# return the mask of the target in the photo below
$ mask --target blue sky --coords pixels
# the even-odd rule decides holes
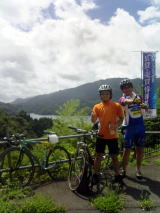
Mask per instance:
[[[151,51],[160,50],[160,0],[40,0],[36,1],[16,0],[0,0],[0,50],[0,68],[0,101],[5,102],[9,102],[19,98],[24,98],[52,92],[78,86],[86,83],[109,78],[123,77],[133,78],[140,77],[141,69],[140,51]],[[158,51],[157,56],[157,76],[160,76],[160,55]]]
[[[121,8],[128,12],[131,15],[138,21],[139,14],[138,16],[137,11],[141,10],[145,10],[146,7],[151,5],[151,2],[147,0],[95,0],[93,1],[97,6],[96,8],[88,11],[87,14],[93,19],[99,19],[102,23],[106,24],[110,19],[113,15],[114,16],[117,9],[117,8]],[[51,3],[48,8],[43,10],[45,18],[56,18],[54,11],[54,4]],[[81,0],[77,0],[77,2],[80,6],[82,3],[82,1]]]
[[[98,8],[88,12],[88,16],[89,15],[93,18],[98,18],[104,23],[108,22],[112,16],[114,16],[117,9],[118,8],[123,8],[124,10],[129,12],[129,14],[133,16],[138,20],[138,16],[137,11],[140,10],[144,10],[150,4],[149,1],[145,0],[95,0],[95,1],[99,6]]]

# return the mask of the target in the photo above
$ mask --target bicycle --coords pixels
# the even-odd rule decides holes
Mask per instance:
[[[69,127],[72,129],[77,133],[83,134],[82,135],[83,140],[77,142],[77,146],[75,154],[73,160],[72,159],[71,166],[69,172],[69,176],[68,181],[70,190],[73,191],[77,191],[77,192],[82,194],[86,194],[89,192],[96,194],[101,193],[106,185],[110,184],[112,179],[112,172],[110,168],[110,157],[108,153],[105,153],[102,160],[101,165],[101,174],[100,179],[97,184],[95,182],[93,174],[94,174],[94,155],[91,151],[91,149],[95,148],[95,143],[93,142],[93,138],[98,136],[97,132],[93,131],[94,130],[88,131],[84,130],[75,128],[76,127]]]
[[[0,182],[3,184],[8,184],[12,182],[18,185],[24,186],[29,185],[34,176],[35,168],[39,167],[39,173],[41,174],[47,170],[49,176],[53,179],[58,178],[64,179],[68,177],[68,173],[71,162],[70,154],[65,148],[61,146],[56,144],[59,140],[60,136],[59,138],[54,132],[50,132],[48,138],[32,139],[25,139],[24,136],[16,134],[16,137],[12,138],[13,143],[11,147],[7,148],[4,152],[1,153],[0,158]],[[32,152],[31,147],[36,144],[42,144],[45,146],[42,161]],[[13,146],[14,143],[18,146]]]
[[[8,148],[14,146],[12,145],[17,145],[16,142],[16,140],[15,140],[17,136],[15,135],[11,135],[10,137],[8,136],[4,137],[1,139],[0,140],[0,149],[3,149],[4,150]]]

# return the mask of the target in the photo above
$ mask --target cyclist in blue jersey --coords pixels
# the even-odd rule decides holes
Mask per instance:
[[[121,174],[124,178],[126,175],[126,173],[130,152],[133,145],[135,146],[136,154],[136,176],[139,180],[143,178],[141,171],[141,164],[143,157],[143,152],[145,133],[145,128],[143,118],[144,109],[145,107],[142,102],[142,98],[137,94],[133,91],[133,86],[132,82],[128,79],[125,79],[121,81],[120,85],[120,89],[121,89],[123,93],[122,97],[120,97],[119,101],[122,106],[123,106],[124,112],[124,118],[122,126],[125,127],[124,140],[124,147],[122,165],[122,172]]]

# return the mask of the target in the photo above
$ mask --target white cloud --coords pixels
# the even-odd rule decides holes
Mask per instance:
[[[156,24],[158,18],[160,21],[160,7],[151,6],[147,8],[145,8],[147,9],[143,11],[139,11],[138,14],[140,17],[140,22],[143,23],[146,21],[150,21],[151,23],[155,22]]]
[[[151,4],[155,5],[159,5],[160,4],[160,0],[150,0],[151,2]]]
[[[31,27],[37,22],[42,22],[44,19],[41,12],[42,8],[47,8],[52,1],[53,0],[40,0],[36,1],[30,0],[1,0],[0,3],[0,17],[4,19],[13,25],[17,25],[22,28],[27,29]]]
[[[149,24],[146,26],[142,26],[128,13],[122,9],[118,9],[116,13],[106,25],[102,24],[99,20],[93,20],[86,15],[86,11],[96,7],[93,0],[81,0],[79,5],[76,0],[42,0],[36,1],[26,0],[0,0],[0,50],[0,65],[0,101],[11,101],[17,98],[22,98],[56,91],[77,86],[84,83],[112,77],[140,77],[140,52],[133,52],[144,50],[153,50],[160,45],[159,37],[160,35],[160,28],[159,23]],[[54,12],[53,18],[45,19],[42,10],[49,8],[51,3],[53,4],[55,11],[47,11]],[[28,29],[28,31],[21,30]]]
[[[94,0],[81,0],[81,5],[77,4],[76,0],[65,0],[67,1],[61,0],[55,0],[54,2],[56,14],[59,17],[65,19],[74,19],[78,18],[79,19],[80,17],[83,18],[87,15],[84,12],[89,10],[92,9],[96,8],[96,6],[93,1]]]

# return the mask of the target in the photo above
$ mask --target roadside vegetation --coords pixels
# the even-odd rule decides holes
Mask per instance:
[[[118,193],[118,191],[114,191],[106,187],[104,191],[103,190],[103,195],[97,196],[97,197],[92,199],[91,202],[96,208],[103,212],[108,212],[117,213],[124,209],[125,205],[125,203],[123,195]]]
[[[139,206],[144,210],[149,211],[155,208],[156,206],[155,207],[155,202],[152,200],[148,198],[146,198],[139,201]]]
[[[160,158],[158,158],[153,161],[153,162],[155,165],[159,165],[160,167]]]
[[[15,115],[10,115],[4,111],[0,109],[0,138],[3,139],[3,137],[8,137],[6,136],[11,135],[17,133],[23,134],[28,138],[34,138],[43,136],[43,132],[44,130],[52,127],[52,120],[48,118],[33,119],[29,116],[26,112],[22,111]]]
[[[49,196],[45,196],[41,194],[35,194],[33,190],[29,187],[21,188],[11,185],[10,186],[2,187],[1,186],[0,193],[0,204],[1,208],[0,209],[0,213],[32,213],[30,212],[37,213],[64,213],[65,211],[65,207],[57,205],[54,202]]]
[[[150,211],[151,211],[151,210],[156,208],[156,206],[155,202],[151,199],[150,199],[148,194],[145,194],[142,190],[141,198],[138,202],[138,203],[141,209],[142,207],[143,210]]]
[[[80,100],[71,100],[66,102],[62,107],[61,105],[57,111],[58,119],[52,121],[51,119],[46,118],[42,118],[38,120],[34,120],[28,115],[23,111],[16,115],[9,115],[3,111],[0,111],[0,137],[3,138],[8,131],[10,135],[11,134],[19,133],[23,134],[28,138],[44,137],[48,136],[44,134],[44,130],[56,132],[57,136],[68,135],[72,135],[76,133],[67,126],[72,126],[83,129],[90,130],[91,128],[91,122],[86,121],[89,109],[87,107],[83,108],[80,108]],[[48,197],[41,195],[35,195],[31,188],[27,187],[22,189],[14,187],[12,186],[7,187],[1,186],[0,191],[0,213],[10,212],[17,213],[29,213],[31,212],[38,213],[65,212],[65,208],[57,205]],[[98,209],[102,211],[108,212],[117,213],[122,210],[125,206],[125,200],[122,194],[120,194],[116,191],[113,191],[106,188],[103,193],[103,195],[98,196],[90,201]],[[73,156],[76,146],[77,139],[65,139],[59,142],[69,151],[72,157]],[[144,209],[151,209],[155,207],[154,202],[147,197],[143,197],[139,202],[140,207]],[[157,130],[157,126],[160,126],[160,117],[154,119],[145,121],[147,130]],[[160,141],[156,139],[156,135],[152,135],[147,138],[147,146],[154,150],[155,147]],[[31,147],[32,151],[41,159],[43,159],[43,155],[44,145],[36,145],[35,147]],[[46,173],[41,176],[37,174],[34,178],[33,182],[44,181],[48,181],[50,177]],[[154,162],[155,164],[160,165],[160,159],[156,159]],[[120,139],[121,146],[123,142],[123,137],[121,134]],[[147,165],[150,162],[146,160],[142,163]],[[131,156],[132,160],[133,158],[132,154]],[[134,163],[134,159],[132,162]]]
[[[8,131],[11,135],[17,133],[25,134],[27,138],[46,137],[44,130],[56,132],[57,135],[67,135],[76,134],[67,127],[69,126],[74,126],[80,128],[90,129],[91,125],[85,121],[87,113],[87,108],[79,109],[80,100],[72,100],[65,103],[64,106],[60,107],[57,113],[59,115],[59,119],[51,121],[51,124],[49,119],[41,119],[35,121],[28,116],[25,112],[21,112],[21,113],[15,116],[10,116],[5,113],[1,111],[0,123],[2,128],[0,131],[0,135],[2,139]],[[58,213],[65,212],[65,208],[61,206],[55,204],[50,197],[44,196],[39,194],[35,194],[30,188],[21,188],[15,187],[16,183],[13,183],[13,185],[7,186],[0,186],[0,213],[28,213],[32,212],[37,213],[52,213],[56,212]],[[44,144],[39,144],[30,147],[32,152],[41,160],[43,160],[44,154],[43,156],[44,146],[48,146],[48,152],[52,145]],[[59,142],[72,154],[74,153],[76,144],[76,139],[67,139]],[[38,172],[36,172],[32,184],[42,181],[46,181],[51,180],[46,172],[40,176]],[[34,130],[35,127],[36,133]]]

